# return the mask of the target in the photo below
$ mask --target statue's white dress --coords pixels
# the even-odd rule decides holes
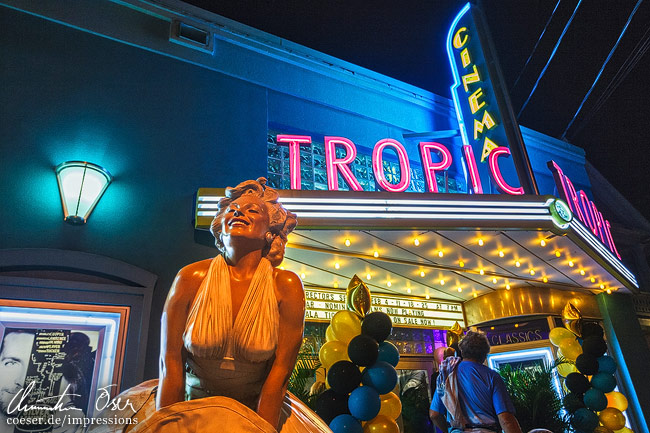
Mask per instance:
[[[273,362],[278,339],[279,317],[272,267],[267,259],[262,259],[253,277],[237,316],[233,320],[229,270],[221,254],[213,260],[192,305],[183,337],[185,347],[188,353],[186,369],[186,400],[155,411],[155,381],[146,382],[121,394],[122,402],[126,398],[147,400],[136,407],[137,413],[130,415],[139,421],[126,430],[134,433],[147,432],[251,432],[268,433],[275,432],[274,428],[254,412],[263,385]],[[301,401],[287,392],[282,408],[280,433],[331,432],[325,423]],[[94,428],[95,432],[116,430]]]

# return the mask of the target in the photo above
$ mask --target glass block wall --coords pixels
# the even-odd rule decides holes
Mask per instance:
[[[301,170],[301,185],[303,190],[327,190],[327,178],[324,151],[324,143],[316,141],[312,136],[312,146],[301,146],[300,152]],[[267,178],[270,186],[280,189],[290,189],[289,166],[289,155],[288,146],[276,144],[276,136],[284,133],[277,131],[269,131],[267,138]],[[351,168],[362,187],[364,191],[379,191],[380,189],[375,181],[372,166],[372,155],[370,151],[364,153],[364,149],[357,148],[357,156]],[[461,193],[467,193],[467,185],[462,177],[448,171],[443,174],[437,174],[438,192]],[[411,182],[407,192],[426,192],[425,178],[419,162],[410,161],[411,171]],[[391,158],[387,152],[383,162],[386,179],[392,183],[398,183],[400,179],[400,166],[396,158]],[[349,190],[348,184],[339,173],[338,185],[340,190]],[[344,157],[346,152],[338,147],[336,151],[338,159]]]

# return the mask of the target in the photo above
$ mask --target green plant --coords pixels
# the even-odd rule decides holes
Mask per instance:
[[[325,332],[319,327],[310,327],[305,329],[305,335],[299,352],[297,358],[296,364],[289,379],[288,390],[315,411],[315,405],[318,394],[311,392],[311,385],[316,381],[316,372],[321,366],[318,355],[320,348],[325,340]]]
[[[553,383],[557,365],[565,361],[557,361],[550,365],[513,368],[507,364],[502,367],[499,372],[505,383],[516,411],[516,415],[523,431],[529,431],[536,428],[544,428],[556,433],[567,432],[571,431],[569,423],[562,410],[562,402]]]

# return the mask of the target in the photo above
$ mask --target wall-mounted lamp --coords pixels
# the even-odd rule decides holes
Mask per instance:
[[[74,224],[84,224],[95,207],[105,190],[112,180],[111,174],[105,169],[95,164],[81,161],[70,161],[59,164],[56,168],[56,173],[64,214],[65,221]]]

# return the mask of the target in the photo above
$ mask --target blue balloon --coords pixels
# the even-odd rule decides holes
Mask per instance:
[[[615,360],[611,357],[606,355],[604,355],[598,358],[598,371],[604,373],[610,374],[614,374],[617,368],[617,364]]]
[[[334,418],[329,425],[330,429],[335,433],[363,433],[363,428],[361,424],[357,419],[352,416],[348,414],[342,414]]]
[[[614,376],[610,374],[606,373],[598,373],[593,375],[591,379],[591,383],[592,387],[598,389],[604,393],[612,392],[616,386],[616,380]]]
[[[387,341],[383,341],[379,346],[379,355],[377,360],[386,362],[390,364],[394,367],[396,367],[399,361],[400,357],[398,349],[391,343]]]
[[[603,392],[596,388],[591,387],[584,395],[583,400],[588,409],[599,412],[606,408],[608,403],[607,398]]]
[[[571,420],[571,423],[576,430],[581,430],[587,432],[592,432],[599,424],[599,419],[597,415],[592,411],[588,409],[584,408],[579,408],[574,414]]]
[[[384,361],[377,361],[376,363],[365,369],[362,375],[362,382],[364,385],[371,386],[381,394],[385,394],[391,392],[397,384],[398,377],[394,367],[390,364]]]
[[[360,420],[367,421],[376,417],[379,412],[381,405],[381,399],[379,393],[374,388],[367,386],[360,386],[351,392],[348,401],[348,407],[352,416]]]

